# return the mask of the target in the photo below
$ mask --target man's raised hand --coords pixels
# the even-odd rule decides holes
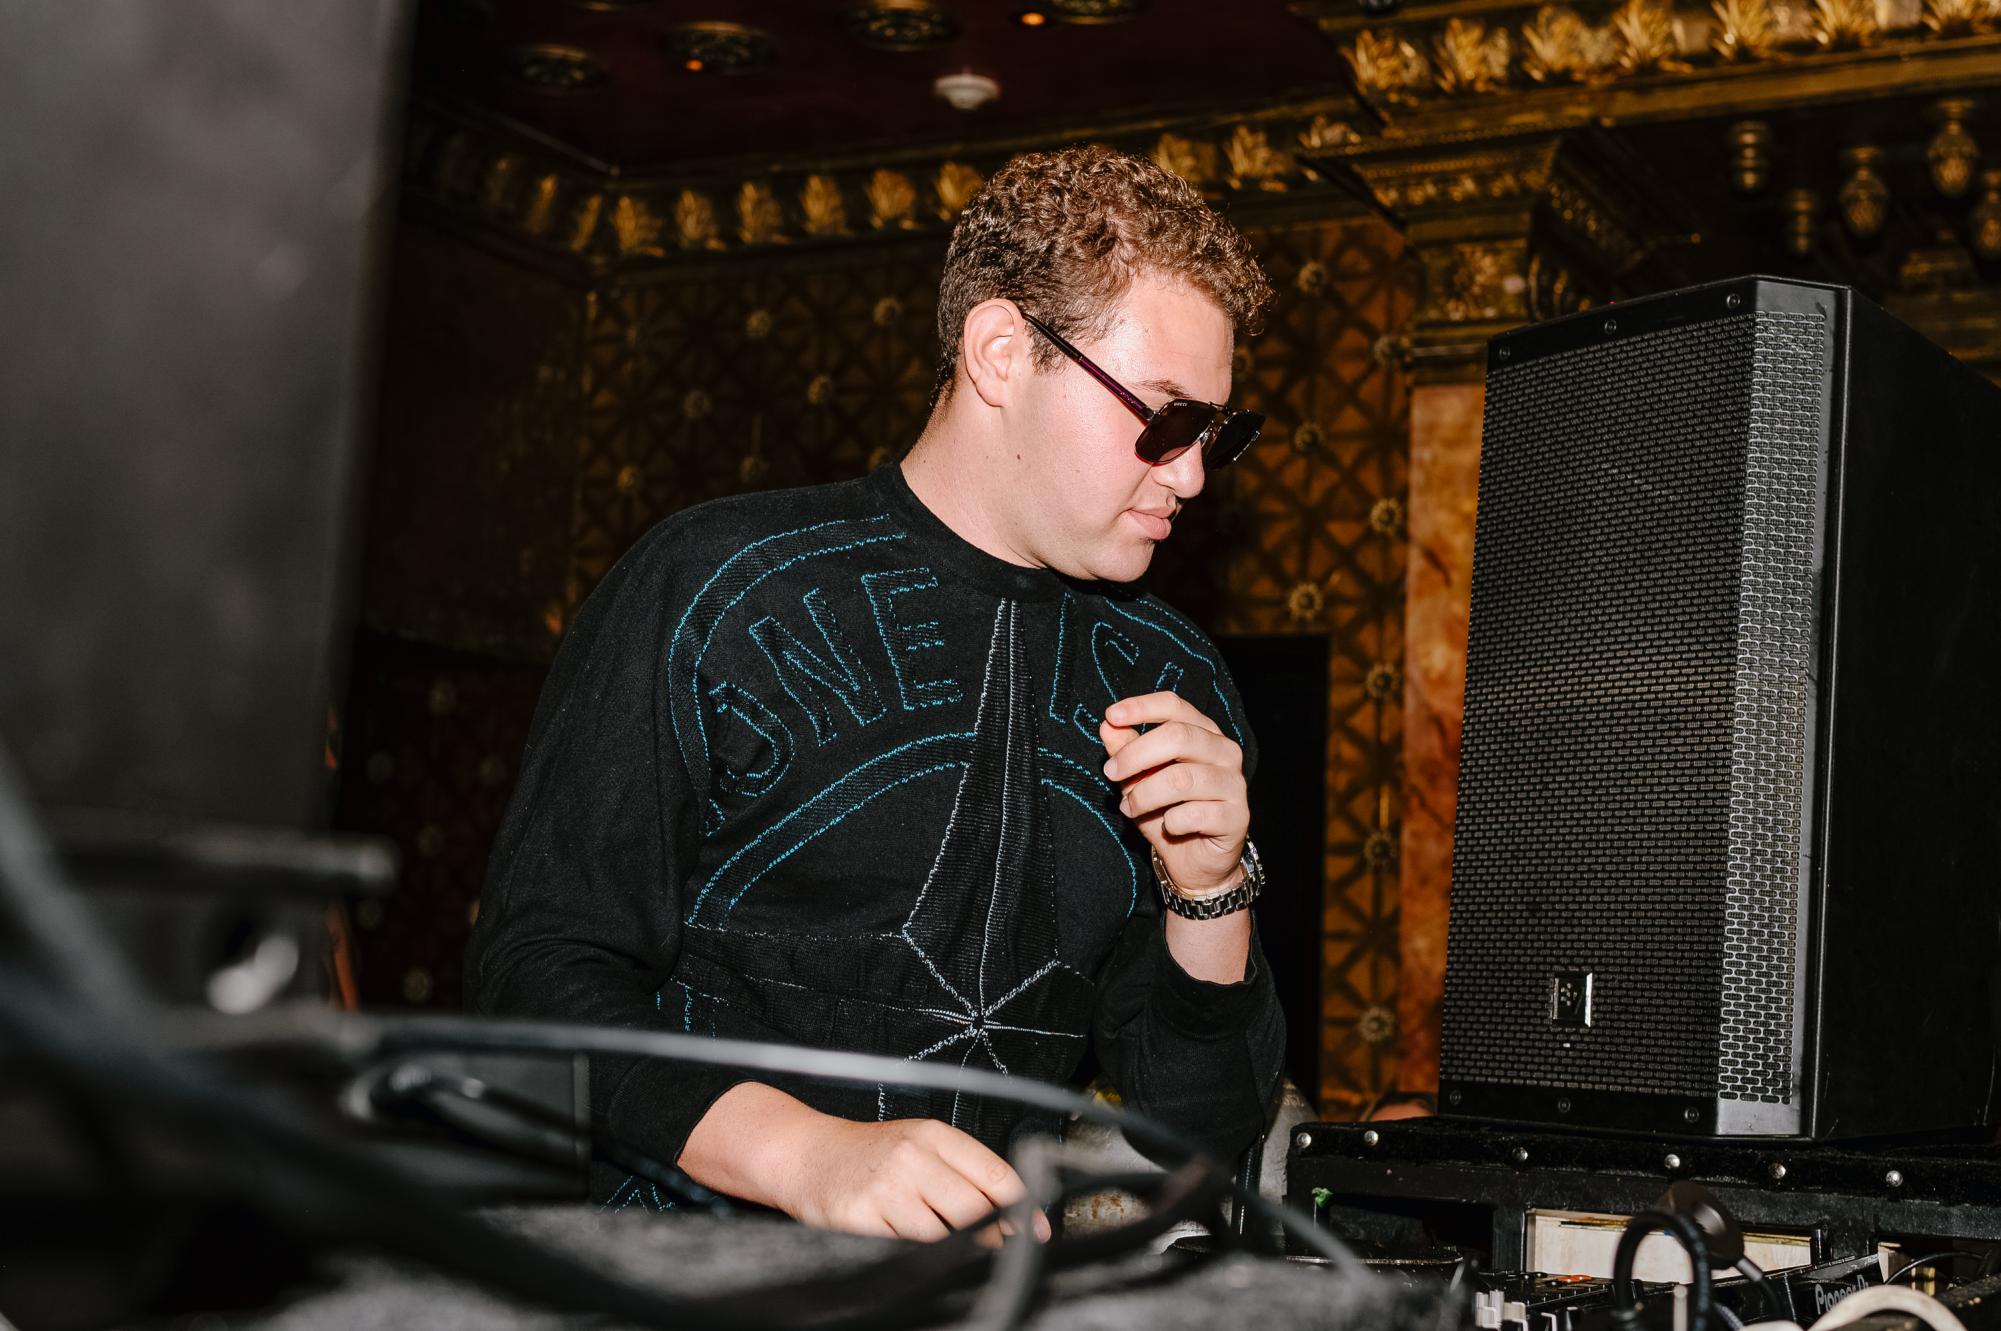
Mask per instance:
[[[1249,825],[1248,786],[1243,771],[1243,751],[1203,713],[1173,692],[1159,692],[1119,700],[1107,708],[1099,732],[1109,757],[1102,771],[1122,792],[1120,809],[1135,822],[1160,857],[1174,883],[1186,892],[1201,893],[1236,880]]]

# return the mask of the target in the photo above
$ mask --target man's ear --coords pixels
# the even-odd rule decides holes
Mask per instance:
[[[1027,346],[1028,328],[1014,304],[999,297],[979,303],[968,314],[962,331],[961,364],[977,395],[989,406],[1006,406],[1023,378],[1031,370]]]

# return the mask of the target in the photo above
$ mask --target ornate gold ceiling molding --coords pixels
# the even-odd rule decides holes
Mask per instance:
[[[2001,83],[2001,0],[1712,0],[1705,4],[1636,0],[1582,4],[1523,3],[1519,0],[1434,0],[1409,6],[1387,22],[1371,22],[1351,0],[1302,0],[1291,7],[1334,41],[1362,97],[1392,122],[1423,136],[1450,133],[1450,122],[1436,113],[1509,95],[1508,122],[1513,128],[1552,127],[1613,115],[1623,120],[1764,109],[1783,101],[1837,100],[1876,92]],[[1474,111],[1492,128],[1492,105]]]
[[[1380,147],[1375,155],[1348,158],[1348,165],[1398,224],[1423,275],[1405,350],[1421,380],[1479,377],[1486,337],[1503,329],[1588,307],[1643,286],[1673,282],[1672,257],[1687,234],[1687,220],[1647,185],[1647,172],[1611,136],[1585,129],[1525,136],[1478,146]],[[1307,160],[1331,169],[1340,163],[1307,153]]]
[[[730,253],[861,243],[944,234],[993,169],[1018,151],[1084,140],[1105,141],[1159,161],[1213,197],[1255,202],[1315,192],[1336,199],[1355,193],[1347,172],[1332,180],[1304,158],[1357,140],[1357,133],[1331,113],[1354,109],[1353,102],[1310,102],[1275,113],[1197,120],[1152,120],[1070,130],[1041,139],[952,145],[945,149],[783,163],[727,164],[698,176],[632,175],[575,154],[491,115],[420,100],[413,109],[404,161],[404,194],[417,206],[555,263],[579,278],[715,258]]]

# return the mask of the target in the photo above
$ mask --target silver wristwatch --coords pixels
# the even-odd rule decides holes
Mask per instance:
[[[1231,888],[1201,896],[1187,896],[1175,885],[1156,850],[1152,852],[1152,864],[1164,908],[1185,918],[1196,920],[1210,920],[1227,916],[1247,908],[1256,900],[1264,884],[1262,865],[1254,846],[1247,838],[1240,863],[1245,875],[1243,880]]]

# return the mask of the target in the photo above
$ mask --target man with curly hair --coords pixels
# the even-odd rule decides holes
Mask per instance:
[[[853,482],[713,501],[662,521],[624,557],[576,618],[545,687],[518,786],[495,852],[466,971],[478,1010],[858,1050],[1060,1082],[1075,1079],[1089,1053],[1125,1100],[1230,1159],[1260,1131],[1282,1059],[1282,1019],[1246,908],[1263,880],[1248,839],[1247,777],[1255,751],[1235,689],[1212,643],[1135,582],[1207,477],[1254,441],[1261,418],[1227,408],[1235,330],[1254,328],[1271,289],[1243,239],[1184,182],[1150,162],[1097,146],[1018,157],[996,173],[956,223],[940,284],[940,372],[931,420],[901,462]],[[1004,1152],[1034,1120],[1013,1104],[653,1061],[595,1060],[592,1111],[606,1135],[712,1189],[827,1227],[929,1240],[974,1222],[1022,1193]],[[611,1205],[671,1206],[661,1186],[602,1160],[592,1186]]]

